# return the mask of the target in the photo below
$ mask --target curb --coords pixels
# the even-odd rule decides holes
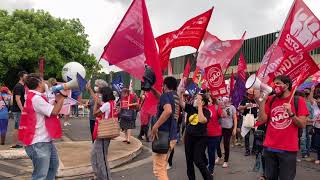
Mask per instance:
[[[63,168],[59,169],[57,174],[56,178],[65,178],[78,176],[92,174],[93,172],[91,164],[87,164],[89,165],[75,167],[65,168]],[[134,151],[130,152],[125,156],[121,157],[121,158],[110,161],[109,162],[110,169],[113,169],[122,165],[130,161],[139,155],[142,151],[143,147],[142,143],[138,140],[137,139],[135,140],[139,141],[139,145]]]

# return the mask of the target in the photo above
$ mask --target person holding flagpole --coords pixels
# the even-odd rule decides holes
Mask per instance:
[[[289,76],[281,75],[275,77],[273,81],[275,93],[276,95],[265,98],[261,101],[261,97],[256,96],[257,101],[259,104],[259,114],[256,126],[258,126],[267,123],[267,129],[263,145],[264,147],[265,175],[267,180],[274,180],[279,178],[282,180],[295,180],[296,171],[297,153],[299,149],[298,144],[298,129],[306,127],[308,112],[305,100],[301,97],[295,98],[294,102],[291,97],[295,94],[292,90],[292,82]]]

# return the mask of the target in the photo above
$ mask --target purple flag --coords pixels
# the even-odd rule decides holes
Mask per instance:
[[[239,105],[243,99],[246,94],[245,81],[241,78],[238,76],[237,75],[232,95],[232,103],[237,109]]]

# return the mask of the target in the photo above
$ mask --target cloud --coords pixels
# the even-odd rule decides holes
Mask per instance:
[[[12,11],[16,9],[28,9],[32,8],[34,4],[32,0],[1,0],[0,3],[0,5],[1,9],[5,9],[9,11]]]

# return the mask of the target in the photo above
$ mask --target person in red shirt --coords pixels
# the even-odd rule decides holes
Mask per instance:
[[[221,105],[220,104],[219,106],[217,101],[214,97],[210,97],[212,102],[212,104],[208,106],[208,110],[209,110],[211,114],[211,118],[208,123],[207,125],[208,145],[208,160],[209,166],[208,164],[208,169],[212,175],[214,173],[215,159],[216,158],[215,155],[217,147],[220,145],[220,139],[222,135],[222,129],[221,125],[219,121],[219,118],[225,117],[225,115],[223,115],[223,113]]]
[[[267,129],[263,147],[264,145],[265,174],[267,180],[272,180],[280,178],[282,180],[294,180],[296,173],[296,162],[298,147],[298,129],[306,127],[307,117],[309,113],[304,99],[299,96],[298,103],[298,112],[295,108],[293,98],[290,98],[294,92],[292,92],[292,81],[287,75],[281,75],[274,78],[274,85],[275,97],[271,96],[259,102],[259,115],[257,125],[267,123]]]

